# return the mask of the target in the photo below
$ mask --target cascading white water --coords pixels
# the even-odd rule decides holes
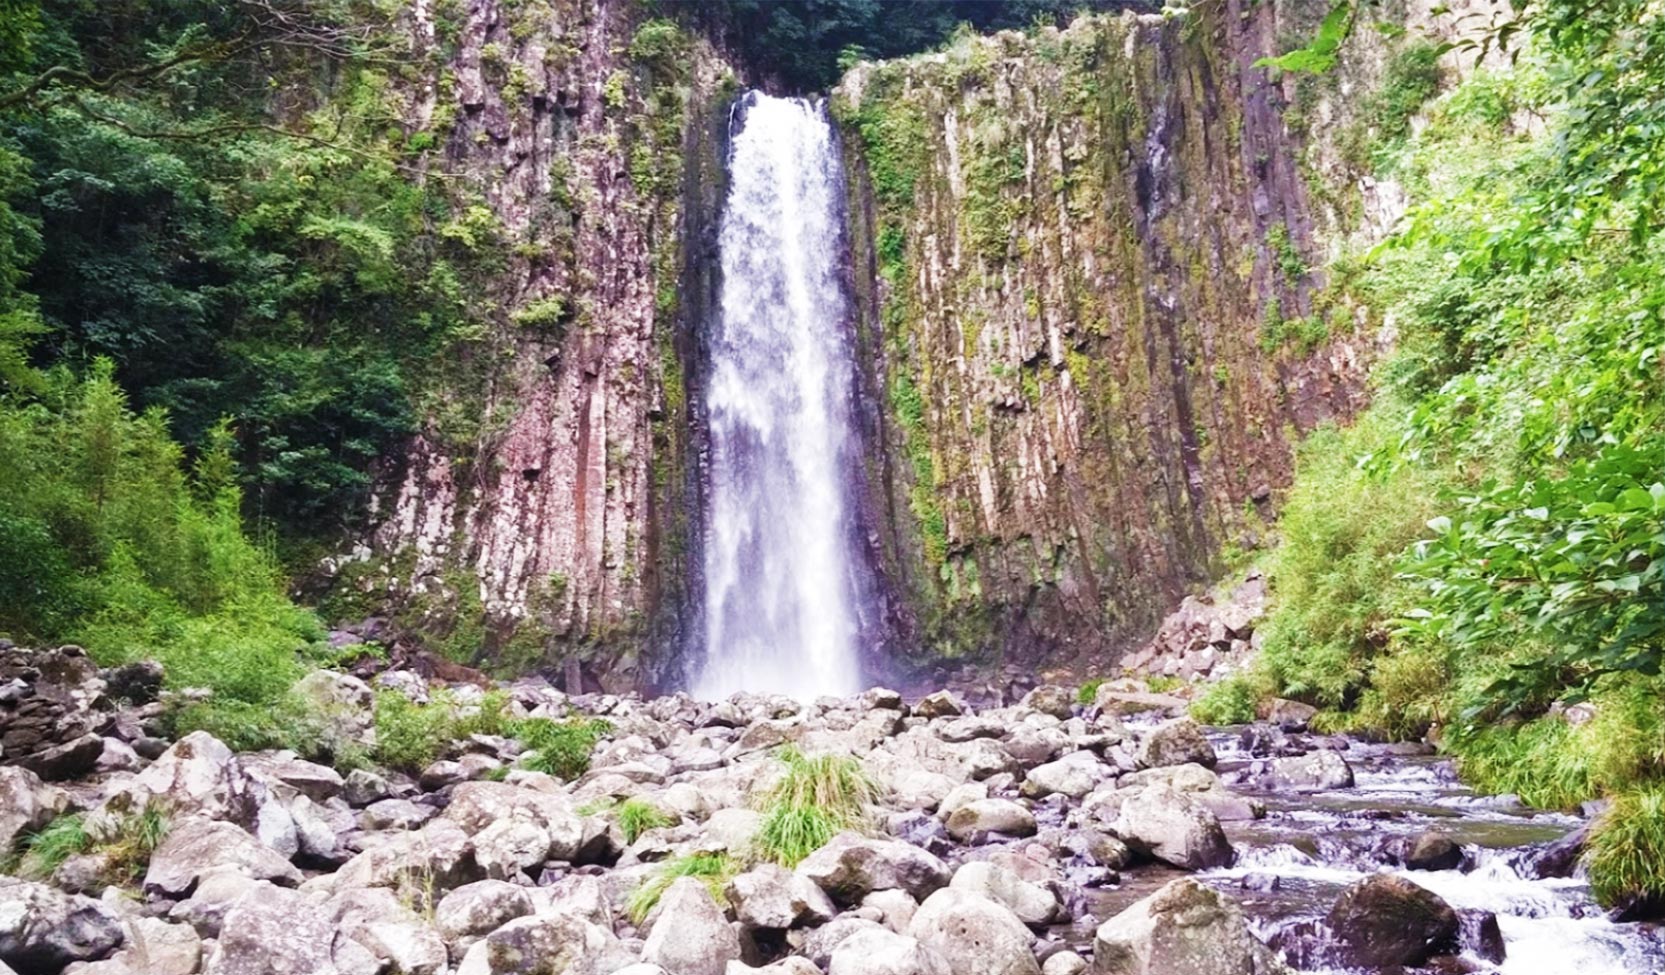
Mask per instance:
[[[720,322],[711,342],[711,371],[706,395],[709,441],[704,577],[705,601],[704,658],[692,690],[701,697],[718,698],[740,690],[781,693],[801,698],[854,693],[858,689],[857,630],[845,485],[852,367],[845,330],[846,302],[840,283],[843,173],[824,105],[815,101],[776,98],[753,92],[737,103],[731,123],[730,186],[720,228],[721,271]]]

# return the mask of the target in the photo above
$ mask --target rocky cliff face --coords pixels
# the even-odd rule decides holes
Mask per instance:
[[[495,294],[503,311],[477,362],[456,363],[454,387],[433,395],[429,429],[384,477],[389,488],[373,513],[378,529],[336,573],[348,586],[367,593],[392,590],[408,628],[428,629],[451,656],[520,667],[578,656],[606,642],[609,666],[628,671],[646,634],[672,631],[676,620],[650,614],[680,606],[686,502],[688,317],[677,298],[685,261],[687,204],[697,225],[722,182],[709,124],[735,91],[732,74],[710,47],[665,20],[645,20],[636,5],[608,0],[474,0],[467,4],[419,1],[412,10],[412,29],[423,43],[443,49],[443,69],[417,86],[410,110],[419,127],[448,131],[446,161],[460,200],[503,238],[502,270],[490,280],[467,283]],[[477,428],[460,441],[443,430],[447,410],[478,415]],[[685,292],[701,294],[697,271]]]
[[[874,653],[929,659],[1002,649],[1019,662],[1109,655],[1146,636],[1183,593],[1209,578],[1223,548],[1260,543],[1302,431],[1357,409],[1376,334],[1312,267],[1350,235],[1379,236],[1404,198],[1347,165],[1348,106],[1381,81],[1392,42],[1360,36],[1344,70],[1322,82],[1275,79],[1253,62],[1309,35],[1325,4],[1233,2],[1175,17],[1093,16],[1062,30],[959,39],[947,52],[856,68],[833,97],[847,146],[856,336],[864,374],[855,393],[868,469],[854,473],[895,636]],[[336,566],[340,590],[394,594],[403,627],[453,658],[510,669],[586,659],[612,685],[674,683],[699,530],[699,334],[719,284],[713,233],[723,191],[723,111],[739,87],[718,53],[682,29],[613,0],[419,2],[410,25],[444,67],[412,88],[410,113],[423,129],[447,131],[447,177],[504,239],[501,271],[480,282],[503,308],[478,361],[457,364],[458,387],[431,397],[429,429],[385,475],[373,538]],[[478,419],[466,438],[447,433],[453,412]]]
[[[1128,15],[1082,18],[1066,30],[962,39],[946,52],[856,68],[836,96],[851,152],[855,263],[870,386],[889,406],[870,415],[884,450],[871,505],[887,528],[875,534],[875,554],[916,615],[900,622],[927,655],[1004,648],[1023,658],[1108,654],[1144,637],[1186,589],[1206,579],[1222,546],[1253,546],[1272,515],[1300,433],[1358,408],[1373,339],[1311,266],[1321,247],[1313,190],[1331,199],[1357,194],[1308,166],[1305,134],[1289,120],[1299,92],[1293,79],[1275,82],[1253,62],[1299,38],[1296,6],[1232,1],[1173,18]],[[1322,222],[1337,230],[1335,207],[1325,207]]]

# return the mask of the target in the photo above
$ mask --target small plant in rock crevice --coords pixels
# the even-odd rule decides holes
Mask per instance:
[[[151,803],[129,813],[100,816],[77,813],[60,816],[27,839],[15,866],[16,875],[29,879],[47,880],[72,856],[95,853],[103,858],[100,878],[111,884],[128,884],[134,882],[148,865],[151,855],[166,836],[170,823],[167,812],[159,804]]]
[[[675,819],[670,815],[649,801],[641,798],[632,798],[625,801],[614,810],[613,816],[627,843],[633,843],[641,836],[651,829],[668,827],[675,823]]]

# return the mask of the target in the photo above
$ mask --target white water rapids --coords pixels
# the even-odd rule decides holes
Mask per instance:
[[[731,122],[730,187],[720,226],[721,272],[720,323],[711,343],[711,372],[706,397],[710,438],[704,560],[704,657],[691,690],[702,699],[717,699],[738,691],[785,693],[804,700],[820,694],[846,695],[860,690],[851,546],[844,492],[848,447],[851,356],[844,330],[847,307],[841,284],[843,174],[830,122],[820,101],[775,98],[753,91],[736,104]]]

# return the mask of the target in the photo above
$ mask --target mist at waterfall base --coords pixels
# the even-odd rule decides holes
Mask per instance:
[[[705,399],[708,433],[703,558],[704,605],[703,652],[690,690],[703,699],[718,699],[739,691],[780,693],[807,700],[821,694],[846,695],[860,690],[855,572],[861,568],[851,537],[844,483],[851,450],[849,403],[853,372],[846,328],[847,302],[841,281],[843,172],[830,120],[820,101],[776,98],[751,91],[734,104],[730,124],[729,189],[720,224],[721,291]]]

